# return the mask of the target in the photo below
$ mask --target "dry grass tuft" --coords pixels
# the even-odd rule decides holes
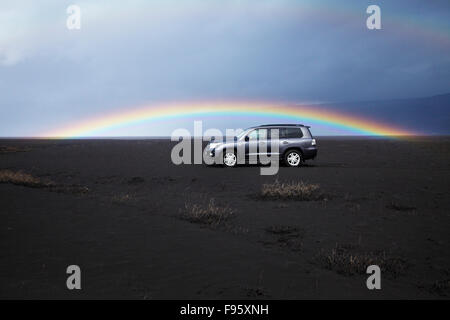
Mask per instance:
[[[0,170],[0,183],[8,183],[16,185],[34,188],[45,188],[49,191],[53,192],[71,194],[85,194],[89,192],[89,188],[85,186],[75,185],[65,185],[57,184],[51,181],[44,181],[39,178],[23,172],[19,171],[4,170]]]
[[[215,201],[212,197],[209,202],[205,205],[195,204],[185,204],[185,209],[182,215],[182,218],[192,223],[196,223],[210,226],[215,227],[221,225],[229,219],[234,215],[234,210],[225,205],[225,207],[216,205]]]
[[[30,149],[26,148],[19,147],[13,146],[0,146],[0,154],[6,153],[10,153],[25,152],[30,151]]]
[[[40,179],[29,174],[24,173],[20,171],[15,172],[10,170],[0,170],[0,183],[11,183],[11,184],[24,186],[36,188],[43,188],[52,186],[53,184],[49,182],[44,182],[40,180]]]
[[[405,261],[399,258],[388,257],[385,251],[360,253],[354,252],[350,248],[342,246],[337,246],[328,253],[320,252],[317,259],[326,269],[333,270],[340,274],[346,275],[365,274],[368,266],[373,265],[378,265],[383,272],[393,277],[397,277],[404,272],[407,266]]]
[[[275,182],[267,184],[263,184],[261,191],[261,197],[265,199],[290,199],[304,201],[318,200],[323,197],[319,185],[306,183],[302,181],[294,182],[282,183],[277,180]]]

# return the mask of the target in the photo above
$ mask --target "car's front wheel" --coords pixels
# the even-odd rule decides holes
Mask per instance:
[[[302,157],[300,152],[296,150],[292,150],[292,151],[287,152],[285,156],[285,164],[291,167],[299,167],[302,161]]]
[[[228,167],[232,167],[236,166],[237,162],[237,158],[234,152],[227,152],[224,154],[223,161],[224,165]]]

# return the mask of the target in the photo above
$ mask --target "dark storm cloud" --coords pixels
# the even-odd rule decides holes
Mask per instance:
[[[65,30],[65,6],[48,1],[40,11],[45,17],[33,13],[34,2],[20,7],[8,2],[8,12],[17,17],[22,13],[31,20],[23,19],[16,38],[0,33],[0,58],[1,124],[0,135],[32,134],[47,126],[81,117],[92,112],[106,112],[111,109],[153,101],[224,99],[263,99],[295,102],[365,100],[415,97],[447,92],[450,77],[448,1],[400,1],[396,2],[378,1],[382,11],[383,30],[370,31],[365,28],[365,9],[370,2],[360,1],[342,2],[342,6],[330,1],[273,1],[151,2],[137,2],[142,7],[117,2],[79,3],[83,14],[81,31]]]

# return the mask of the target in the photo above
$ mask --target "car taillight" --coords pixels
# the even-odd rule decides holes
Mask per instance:
[[[314,146],[316,145],[316,140],[314,139],[312,139],[311,145]]]

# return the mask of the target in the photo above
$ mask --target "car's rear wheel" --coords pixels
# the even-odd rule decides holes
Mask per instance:
[[[224,154],[223,161],[224,165],[228,167],[232,167],[236,166],[237,162],[237,160],[236,156],[234,152],[227,152]]]
[[[285,156],[285,164],[291,167],[299,167],[302,161],[302,157],[300,152],[296,150],[292,150],[288,152],[287,152]]]

